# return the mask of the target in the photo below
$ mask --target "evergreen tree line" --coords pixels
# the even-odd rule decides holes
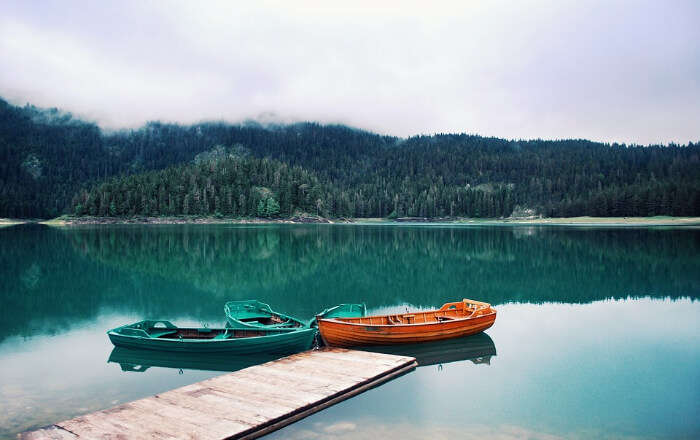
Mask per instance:
[[[169,174],[147,173],[190,162],[219,144],[238,155],[272,159],[268,166],[300,167],[317,181],[312,202],[292,205],[304,211],[332,216],[369,217],[404,216],[434,217],[439,216],[500,217],[511,215],[517,207],[530,209],[546,216],[601,216],[700,215],[700,143],[662,146],[631,146],[576,140],[546,141],[542,140],[514,141],[463,134],[445,134],[401,138],[383,136],[342,126],[308,123],[274,126],[247,124],[206,123],[189,126],[152,122],[139,129],[105,133],[94,124],[83,122],[57,110],[44,110],[33,107],[13,107],[0,99],[0,217],[50,217],[73,211],[77,204],[70,203],[76,193],[98,199],[91,188],[111,177],[143,174],[170,179]],[[245,211],[230,203],[233,215],[257,215],[258,204],[250,208],[247,187],[266,187],[280,206],[280,215],[288,215],[291,204],[284,205],[280,188],[252,183],[231,191],[241,191],[247,200]],[[216,208],[216,199],[228,201],[227,189],[214,183],[205,199],[200,193],[196,212],[228,214]],[[150,193],[145,212],[162,212],[160,192]],[[79,211],[89,213],[94,210],[85,198]],[[195,212],[193,192],[188,200],[188,211]],[[96,205],[97,212],[109,212],[109,206]],[[184,204],[185,193],[180,201],[173,199],[173,205]],[[263,204],[268,214],[277,208]],[[247,174],[250,179],[265,179]]]
[[[287,217],[299,212],[315,212],[321,208],[322,200],[328,197],[318,179],[313,175],[297,166],[289,166],[276,160],[231,156],[224,158],[218,158],[194,164],[174,166],[163,170],[113,178],[75,196],[72,202],[73,212],[77,215],[108,216],[135,216],[196,215],[242,217]]]
[[[286,217],[306,213],[329,217],[340,217],[371,213],[361,198],[352,199],[348,193],[328,184],[323,185],[315,175],[297,166],[290,166],[277,160],[229,154],[225,157],[218,156],[199,162],[175,166],[162,170],[112,178],[78,194],[72,199],[72,212],[76,215],[107,216],[162,216],[189,215],[239,217]],[[449,214],[491,217],[503,216],[512,210],[510,192],[505,186],[492,191],[461,189],[457,195],[444,191],[422,193],[409,201],[417,214],[429,216],[446,215],[438,207],[450,202],[452,210]],[[399,200],[395,198],[393,212],[397,210]],[[451,200],[454,196],[459,204]]]

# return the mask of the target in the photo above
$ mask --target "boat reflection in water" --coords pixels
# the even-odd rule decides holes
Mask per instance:
[[[224,353],[204,353],[194,356],[190,353],[166,352],[154,350],[143,350],[120,347],[114,347],[107,362],[120,364],[122,371],[135,372],[143,372],[152,367],[160,367],[185,370],[199,370],[231,372],[278,359],[283,355],[267,354],[263,353],[237,356]],[[440,365],[463,360],[468,360],[476,364],[490,364],[491,358],[497,354],[495,345],[492,339],[485,332],[474,335],[441,341],[412,344],[405,344],[390,346],[371,346],[355,347],[360,350],[415,357],[419,366]]]
[[[432,342],[403,345],[370,346],[356,347],[356,349],[384,353],[415,357],[419,366],[439,365],[464,360],[469,360],[475,364],[485,364],[490,365],[491,357],[497,354],[495,345],[490,336],[483,332],[478,334],[464,337]]]
[[[160,367],[184,370],[198,370],[232,372],[280,358],[282,355],[269,354],[263,353],[236,356],[226,353],[205,353],[193,355],[189,353],[165,352],[154,350],[144,350],[120,347],[114,347],[107,362],[120,364],[122,371],[135,372],[143,372],[152,367]]]

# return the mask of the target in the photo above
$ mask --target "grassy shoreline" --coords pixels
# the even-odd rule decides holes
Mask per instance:
[[[63,216],[54,219],[38,222],[45,225],[55,226],[134,224],[144,225],[151,224],[308,224],[312,223],[341,224],[427,224],[488,225],[545,225],[568,226],[700,226],[700,217],[669,217],[665,216],[651,217],[582,217],[560,218],[523,218],[489,219],[455,218],[427,219],[403,218],[397,219],[375,218],[330,219],[314,216],[309,216],[275,219],[253,218],[227,218],[183,216],[179,217],[144,217],[124,218],[102,217],[81,217]],[[0,225],[11,225],[25,222],[8,220],[5,224],[6,219],[0,219]]]
[[[508,224],[541,225],[576,226],[696,226],[700,225],[700,217],[673,217],[667,216],[645,217],[596,217],[582,216],[580,217],[555,218],[515,219],[510,219],[488,220],[481,221],[482,224]]]

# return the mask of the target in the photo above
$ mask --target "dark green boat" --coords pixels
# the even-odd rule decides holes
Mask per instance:
[[[309,325],[301,320],[284,314],[273,311],[269,305],[256,300],[246,300],[244,301],[230,301],[225,304],[224,309],[227,320],[227,327],[237,329],[277,329],[287,331],[294,331],[310,327]]]
[[[115,346],[131,348],[178,352],[204,353],[225,352],[235,354],[264,353],[271,353],[290,354],[311,348],[317,329],[308,327],[293,331],[276,329],[190,328],[177,327],[168,321],[158,321],[146,320],[112,329],[107,332],[110,339]]]

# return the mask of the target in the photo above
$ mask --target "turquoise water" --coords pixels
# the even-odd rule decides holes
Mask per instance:
[[[125,226],[64,228],[24,225],[0,229],[0,403],[0,437],[12,438],[15,433],[211,377],[267,358],[202,361],[135,359],[128,353],[114,352],[104,331],[117,325],[151,317],[192,324],[223,325],[223,304],[226,300],[259,298],[279,310],[305,318],[326,307],[341,302],[364,302],[374,312],[434,307],[464,297],[492,302],[500,312],[496,324],[480,337],[409,349],[424,365],[408,374],[272,434],[270,438],[360,438],[398,436],[410,438],[696,438],[700,436],[700,238],[700,228],[595,228],[492,226],[488,227],[419,225]]]

